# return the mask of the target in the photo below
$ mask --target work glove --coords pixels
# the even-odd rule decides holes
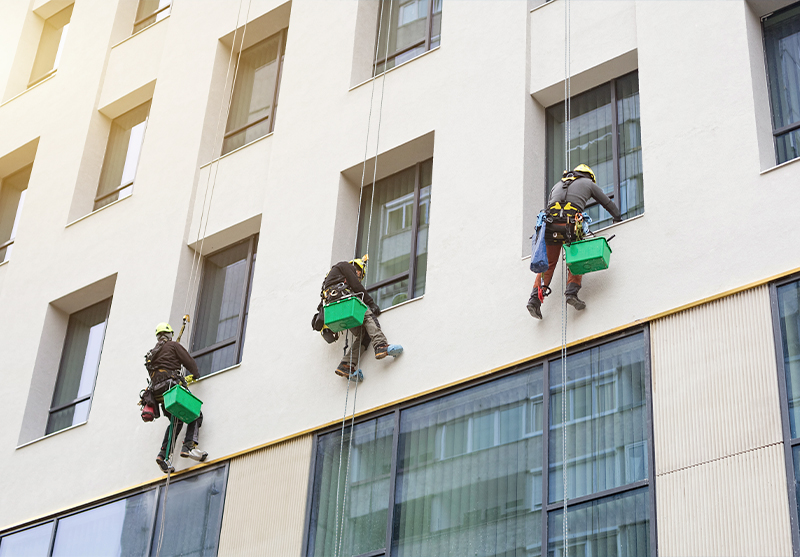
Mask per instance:
[[[187,386],[192,384],[196,381],[195,380],[193,375],[186,375],[185,378],[187,385]]]
[[[370,307],[371,312],[372,312],[375,317],[379,316],[381,312],[380,308],[376,305]]]

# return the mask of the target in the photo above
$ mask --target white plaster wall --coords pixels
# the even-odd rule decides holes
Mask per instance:
[[[5,425],[0,432],[0,476],[15,479],[5,494],[17,504],[0,506],[0,528],[157,478],[153,460],[165,424],[142,424],[135,404],[146,379],[141,357],[153,344],[153,325],[168,318],[176,324],[183,313],[191,259],[191,225],[205,165],[218,152],[212,144],[225,71],[218,41],[236,28],[237,2],[177,2],[168,21],[141,33],[165,33],[148,127],[132,196],[65,229],[92,117],[101,106],[100,93],[137,86],[102,81],[115,23],[115,2],[85,0],[76,4],[68,47],[56,77],[0,107],[0,156],[35,138],[41,137],[13,259],[0,269],[0,370],[8,396]],[[359,412],[538,354],[560,345],[560,318],[555,296],[544,305],[545,321],[533,321],[524,308],[533,278],[520,254],[520,234],[525,235],[523,187],[535,203],[543,197],[544,153],[528,153],[524,147],[541,145],[544,132],[541,105],[530,97],[539,81],[532,63],[535,45],[564,43],[560,31],[536,24],[548,12],[564,8],[558,0],[531,13],[525,1],[446,0],[440,48],[388,73],[376,86],[369,152],[374,154],[379,99],[385,83],[379,151],[387,151],[435,131],[427,290],[423,299],[385,312],[380,320],[390,341],[405,344],[406,354],[394,361],[364,360],[365,381],[358,389]],[[580,339],[800,265],[795,228],[767,241],[750,233],[753,210],[763,199],[791,206],[798,198],[795,163],[761,176],[744,1],[691,1],[583,2],[573,1],[573,22],[601,2],[635,23],[640,82],[645,182],[645,216],[616,226],[611,269],[585,278],[586,312],[570,313],[569,340]],[[332,255],[341,173],[362,161],[372,83],[351,88],[358,3],[303,0],[293,3],[275,134],[242,150],[242,168],[231,168],[222,207],[211,206],[220,228],[246,217],[260,218],[260,240],[243,362],[239,367],[199,382],[194,391],[205,402],[202,444],[214,459],[341,418],[346,383],[333,374],[342,346],[325,344],[308,326]],[[117,280],[89,423],[16,450],[48,303],[116,272]],[[631,51],[629,31],[621,48],[611,40],[573,42],[574,69]],[[281,3],[255,1],[251,18],[267,14]],[[153,68],[129,51],[132,68]],[[241,198],[235,199],[237,175],[243,178]],[[38,496],[25,498],[35,480]]]

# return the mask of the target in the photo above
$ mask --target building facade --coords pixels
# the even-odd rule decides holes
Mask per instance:
[[[800,555],[798,520],[800,441],[794,413],[800,390],[800,236],[790,210],[800,198],[800,4],[793,0],[506,0],[187,1],[183,0],[13,0],[0,4],[0,367],[6,411],[0,434],[0,555],[266,555],[289,556]],[[589,307],[561,315],[561,263],[539,322],[524,309],[534,278],[528,266],[536,216],[568,162],[589,164],[624,218],[616,225],[598,204],[586,208],[597,234],[613,240],[610,268],[586,276],[581,295]],[[142,423],[136,401],[148,378],[142,365],[157,323],[169,320],[176,329],[185,313],[191,318],[182,339],[201,369],[192,391],[204,402],[200,444],[211,456],[202,464],[178,458],[168,487],[154,461],[166,422]],[[366,285],[382,310],[380,321],[390,341],[406,346],[401,358],[375,361],[367,348],[360,363],[366,380],[357,386],[333,374],[345,339],[327,345],[309,325],[330,265],[369,252]]]

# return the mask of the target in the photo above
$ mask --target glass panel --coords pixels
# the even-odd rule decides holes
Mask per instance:
[[[53,525],[53,521],[45,524],[6,536],[0,539],[0,557],[47,557]]]
[[[589,502],[584,504],[568,507],[568,556],[573,557],[607,556],[621,557],[650,555],[649,524],[649,489],[645,487],[637,490]],[[563,510],[548,513],[548,557],[564,557],[563,526]]]
[[[224,139],[222,154],[227,153],[269,133],[271,129],[270,117],[275,96],[279,65],[278,60],[280,41],[280,32],[242,52],[236,76],[236,81],[226,131],[230,132],[257,121],[264,121]]]
[[[170,5],[171,0],[140,0],[136,16],[136,23],[133,29],[133,34],[152,24],[165,18],[170,13],[170,9],[166,9],[156,14],[157,11]]]
[[[144,137],[144,133],[151,102],[145,103],[112,121],[106,153],[100,178],[94,210],[98,209],[113,202],[120,198],[120,192],[115,192],[120,186],[132,183],[134,180]]]
[[[66,38],[73,8],[72,4],[70,6],[46,20],[43,27],[38,49],[30,77],[29,86],[39,81],[57,69]]]
[[[541,554],[542,456],[542,430],[535,425],[542,420],[534,415],[541,407],[543,383],[542,366],[537,366],[528,371],[494,381],[402,411],[401,415],[391,555],[397,556],[529,556]]]
[[[202,291],[200,298],[192,349],[197,351],[223,341],[234,339],[238,336],[240,315],[244,292],[247,285],[247,260],[249,248],[249,240],[205,258]],[[200,370],[201,376],[211,371],[216,371],[232,365],[238,361],[234,345],[222,349],[211,355],[198,359],[198,365],[203,364]]]
[[[57,379],[54,392],[52,407],[59,407],[92,393],[99,364],[106,325],[106,319],[111,300],[108,299],[71,315],[69,321]],[[47,428],[48,434],[83,421],[88,417],[88,401],[82,405],[51,414]]]
[[[606,490],[648,478],[647,458],[649,437],[646,410],[646,386],[644,336],[639,334],[572,355],[567,358],[567,381],[566,403],[567,423],[568,495],[570,499]],[[554,360],[550,366],[550,383],[549,502],[561,501],[563,496],[562,461],[563,455],[562,404],[562,373],[560,360]]]
[[[778,164],[800,157],[800,129],[776,137],[776,144],[778,155]]]
[[[351,429],[347,426],[343,440],[341,430],[319,437],[317,441],[316,460],[308,556],[357,555],[385,548],[394,420],[394,416],[390,415],[357,424],[351,439]],[[349,460],[348,448],[352,442]],[[347,477],[348,459],[350,468]],[[342,510],[342,500],[346,502]],[[346,487],[347,493],[346,500],[344,493]],[[342,549],[337,550],[338,543]]]
[[[111,555],[137,557],[146,553],[156,500],[156,489],[77,514],[59,520],[53,552],[53,557],[67,557],[79,555],[86,557],[102,557]]]
[[[199,373],[199,378],[211,373],[228,368],[238,363],[237,352],[235,343],[224,347],[220,348],[196,358],[195,359]]]
[[[792,449],[793,460],[794,474],[794,483],[795,487],[796,499],[798,503],[798,510],[800,513],[800,446],[793,446]],[[0,557],[2,557],[2,546],[0,546]]]
[[[416,269],[414,297],[418,297],[423,295],[425,291],[427,264],[428,237],[432,175],[432,159],[421,164],[420,173],[420,204],[418,210],[418,217],[419,227],[417,236]]]
[[[21,213],[32,168],[32,164],[0,180],[0,246],[15,239]],[[0,263],[6,260],[10,255],[10,247],[0,249]]]
[[[369,291],[370,294],[381,309],[383,309],[407,301],[408,297],[408,279],[404,279],[399,281],[377,289]]]
[[[226,468],[222,467],[209,472],[171,483],[167,497],[165,525],[160,556],[165,557],[190,556],[196,557],[216,556],[220,533],[226,478]],[[158,506],[151,548],[151,556],[156,556],[162,514],[163,488],[159,494]]]
[[[431,38],[430,45],[432,49],[440,45],[441,26],[442,8],[442,0],[434,0],[431,27]]]
[[[764,22],[764,35],[770,90],[773,126],[776,130],[800,121],[800,4],[792,8],[769,17]],[[777,158],[779,164],[798,156],[797,143],[800,136],[793,134],[793,136],[778,141]]]
[[[90,401],[88,400],[51,413],[48,419],[46,430],[46,435],[75,425],[83,423],[87,421],[90,407]]]
[[[642,152],[640,118],[638,73],[633,73],[616,80],[616,86],[619,162],[620,186],[620,198],[618,202],[623,218],[629,218],[643,213],[644,207],[643,194]]]
[[[385,68],[390,68],[426,50],[424,44],[427,34],[428,0],[401,0],[392,2],[388,0],[384,0],[382,9],[381,36],[377,40],[378,59],[382,59],[386,56],[388,39],[388,58],[393,58],[398,51],[402,51],[420,42],[424,43],[415,50],[413,54],[405,54],[395,60],[390,60]],[[391,14],[388,12],[391,4]]]
[[[779,315],[787,391],[789,414],[789,423],[792,438],[798,438],[798,418],[800,418],[800,282],[793,282],[778,288],[778,297]]]

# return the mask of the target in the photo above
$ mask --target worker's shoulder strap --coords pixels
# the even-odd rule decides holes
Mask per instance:
[[[156,371],[150,368],[153,367],[152,361],[156,358],[163,348],[167,341],[166,339],[161,339],[145,356],[145,365],[148,371]]]

